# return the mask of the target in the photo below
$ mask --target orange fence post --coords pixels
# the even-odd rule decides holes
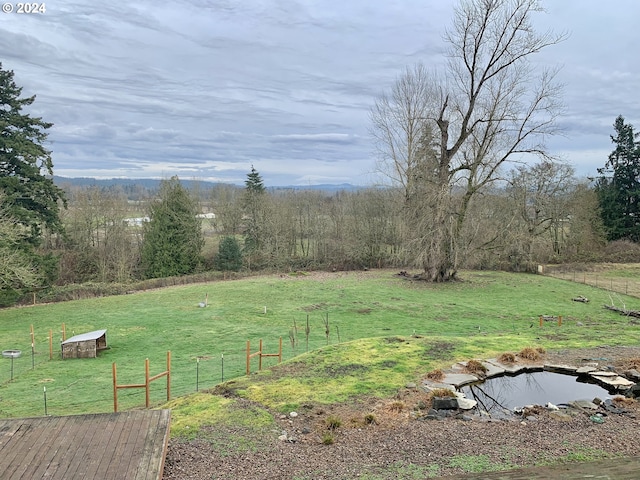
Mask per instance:
[[[543,325],[543,316],[541,316],[543,315],[539,316],[539,326],[542,327]]]
[[[261,367],[261,363],[262,357],[278,357],[278,362],[281,363],[282,359],[282,337],[280,337],[279,340],[279,349],[277,353],[270,353],[272,354],[264,353],[262,351],[262,341],[261,339],[260,346],[260,351],[253,354],[250,356],[260,355],[260,369]]]
[[[116,367],[116,363],[114,362],[113,361],[112,366],[113,385],[114,405],[114,412],[118,411],[117,390],[117,380]]]
[[[562,315],[559,315],[558,318],[558,326],[561,326],[562,324]]]
[[[145,402],[146,408],[149,408],[150,400],[150,390],[149,386],[150,382],[149,377],[149,358],[145,359]]]
[[[282,337],[279,338],[279,349],[277,353],[268,354],[263,352],[263,341],[264,340],[260,339],[259,344],[259,349],[256,353],[251,353],[250,342],[251,341],[247,341],[246,356],[246,374],[250,376],[250,359],[258,355],[259,359],[259,370],[262,371],[262,357],[278,357],[278,362],[281,363],[282,359]]]
[[[246,375],[250,375],[250,357],[251,359],[250,350],[250,342],[251,341],[247,340],[246,349]]]
[[[168,351],[167,354],[167,401],[171,400],[170,399],[170,388],[171,368],[171,351]]]
[[[167,379],[167,401],[169,401],[171,396],[170,387],[171,352],[167,350],[167,370],[150,377],[149,358],[145,359],[145,383],[141,384],[131,384],[119,385],[117,384],[116,369],[116,365],[114,362],[112,367],[113,373],[114,403],[114,412],[117,412],[117,390],[123,388],[145,388],[145,402],[146,408],[150,408],[150,383],[166,375]]]

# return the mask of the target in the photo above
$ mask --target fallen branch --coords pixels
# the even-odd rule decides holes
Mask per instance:
[[[636,318],[640,318],[640,311],[634,310],[628,310],[621,308],[616,307],[613,305],[603,305],[606,309],[620,313],[621,315],[634,317]]]
[[[589,299],[581,295],[579,296],[572,299],[572,300],[576,302],[588,303],[589,301]]]

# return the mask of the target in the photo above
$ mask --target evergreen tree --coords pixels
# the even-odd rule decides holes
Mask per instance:
[[[28,253],[28,249],[22,247],[25,241],[25,229],[16,220],[6,213],[6,204],[0,192],[0,307],[10,306],[17,300],[22,291],[38,285],[42,280],[32,258]]]
[[[614,125],[615,135],[610,136],[615,148],[609,157],[605,167],[598,169],[599,176],[596,187],[603,223],[609,240],[628,239],[637,243],[640,239],[640,143],[637,139],[639,134],[634,132],[634,127],[630,124],[626,124],[622,116],[617,116]]]
[[[263,204],[265,189],[262,178],[252,165],[251,170],[245,181],[245,191],[243,201],[246,217],[245,232],[245,250],[249,252],[260,251],[263,241],[262,237],[263,223]]]
[[[251,173],[247,174],[247,178],[245,181],[245,185],[247,192],[255,194],[261,194],[265,192],[263,180],[252,164],[251,169]]]
[[[30,106],[35,100],[35,96],[20,98],[23,89],[15,84],[13,71],[3,70],[0,62],[0,190],[4,195],[8,214],[29,230],[29,234],[25,239],[32,245],[38,245],[42,237],[42,228],[46,227],[50,232],[61,232],[62,228],[59,213],[59,202],[65,203],[64,192],[52,182],[53,166],[51,154],[43,145],[47,138],[47,131],[53,125],[23,112],[24,108]]]
[[[178,178],[174,176],[169,180],[161,183],[159,200],[151,205],[150,212],[150,220],[145,226],[141,257],[143,273],[146,278],[158,278],[193,273],[201,262],[201,252],[204,242],[200,219],[196,217],[200,210],[198,204],[183,187]]]
[[[235,237],[225,236],[220,244],[218,253],[215,259],[216,269],[223,271],[238,271],[242,266],[242,255],[239,243]]]
[[[0,296],[4,299],[3,304],[9,304],[31,288],[50,284],[57,278],[58,260],[53,256],[39,254],[36,249],[42,242],[44,228],[51,233],[62,233],[63,229],[60,217],[60,204],[66,205],[65,193],[52,182],[53,164],[50,152],[43,145],[47,138],[47,131],[53,125],[37,117],[33,117],[22,110],[35,102],[35,96],[21,98],[22,88],[16,85],[13,71],[3,70],[0,62],[0,192],[3,215],[6,223],[17,237],[2,235],[0,246],[3,250],[2,257],[11,264],[16,265],[15,261],[24,268],[13,269],[13,282],[0,281]],[[20,241],[13,241],[19,237]]]

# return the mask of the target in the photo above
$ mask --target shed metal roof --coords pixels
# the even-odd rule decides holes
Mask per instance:
[[[105,334],[107,330],[98,330],[74,336],[62,342],[63,345],[69,343],[71,343],[92,340],[96,340]]]

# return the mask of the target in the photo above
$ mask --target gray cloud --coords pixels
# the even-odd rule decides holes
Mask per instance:
[[[179,0],[170,3],[149,1],[123,2],[62,1],[47,5],[47,14],[26,16],[0,15],[0,49],[3,68],[13,69],[25,95],[38,94],[32,112],[54,123],[50,136],[56,174],[71,176],[165,177],[175,175],[241,183],[253,163],[270,185],[322,183],[365,183],[376,166],[369,134],[369,109],[378,94],[389,88],[405,66],[421,61],[430,68],[443,63],[442,33],[450,21],[454,2],[413,0],[378,2],[363,0],[344,2],[289,0]],[[640,98],[636,93],[640,67],[635,59],[636,39],[634,22],[640,17],[640,2],[621,0],[606,5],[598,0],[575,2],[544,2],[549,12],[537,20],[539,28],[570,32],[568,40],[538,55],[540,65],[564,65],[558,77],[565,85],[566,113],[559,122],[566,135],[550,140],[551,150],[574,163],[578,171],[587,175],[603,164],[611,147],[609,137],[615,117],[620,113],[640,128]]]

